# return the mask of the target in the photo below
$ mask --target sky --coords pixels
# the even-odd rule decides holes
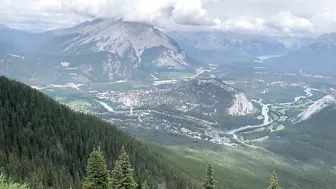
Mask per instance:
[[[0,23],[4,24],[10,27],[34,31],[41,31],[59,28],[70,27],[85,21],[97,18],[113,18],[122,19],[126,21],[136,21],[149,23],[159,28],[167,30],[219,30],[237,32],[244,32],[271,35],[298,36],[321,35],[319,34],[336,32],[336,0],[0,0]]]

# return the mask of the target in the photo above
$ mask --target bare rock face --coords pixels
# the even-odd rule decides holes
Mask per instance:
[[[121,59],[127,58],[133,61],[133,67],[139,67],[143,61],[150,62],[153,67],[181,70],[186,69],[188,66],[185,53],[181,50],[177,44],[164,34],[150,25],[142,23],[120,21],[120,20],[107,19],[81,25],[71,28],[52,31],[52,35],[58,37],[67,39],[61,43],[61,50],[64,52],[79,54],[90,52],[109,52],[114,54]]]
[[[336,103],[336,92],[335,92],[331,94],[330,94],[315,102],[311,105],[304,111],[299,114],[297,120],[297,122],[300,122],[308,119],[313,115],[332,105],[335,105]]]
[[[228,110],[229,115],[237,116],[241,116],[246,115],[253,113],[255,109],[252,102],[250,101],[244,93],[237,93],[239,94],[235,94],[235,99],[233,100],[233,104]]]

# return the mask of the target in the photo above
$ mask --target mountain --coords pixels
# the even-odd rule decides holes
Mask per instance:
[[[1,27],[0,25],[0,41],[10,44],[15,47],[15,50],[11,52],[14,53],[25,53],[28,51],[30,51],[35,48],[35,46],[39,45],[44,42],[43,41],[47,40],[48,36],[42,33],[31,33],[26,31],[15,29],[10,28],[6,26],[2,25]]]
[[[81,55],[94,52],[107,52],[118,58],[118,61],[128,61],[131,67],[135,68],[140,67],[147,69],[157,68],[160,69],[185,70],[190,66],[187,61],[187,55],[181,50],[177,44],[164,34],[150,25],[142,23],[132,22],[126,22],[119,20],[107,19],[109,20],[96,20],[84,23],[69,29],[62,29],[50,32],[55,36],[48,44],[59,44],[54,49],[58,49],[60,54],[62,53],[74,55]],[[114,61],[113,64],[118,63]]]
[[[169,189],[182,188],[198,188],[198,182],[192,176],[163,155],[158,152],[160,148],[139,141],[133,137],[122,132],[114,126],[95,117],[71,111],[67,106],[59,104],[43,94],[21,83],[10,80],[4,77],[0,77],[0,165],[2,172],[6,173],[10,178],[14,178],[19,181],[27,181],[31,184],[31,188],[81,188],[81,183],[84,176],[88,157],[95,145],[100,145],[105,154],[108,166],[110,171],[123,145],[130,155],[130,159],[133,166],[137,182],[142,183],[146,178],[152,187],[156,187],[160,184]]]
[[[271,38],[273,38],[284,45],[287,48],[291,51],[298,50],[305,46],[309,45],[315,42],[315,38],[311,37],[300,37],[282,36],[275,36]]]
[[[305,162],[316,165],[327,167],[333,167],[336,163],[336,144],[335,135],[336,129],[335,125],[336,119],[336,113],[335,94],[333,94],[325,97],[317,102],[306,110],[304,114],[301,114],[300,118],[306,118],[301,120],[301,121],[289,126],[288,128],[280,132],[275,133],[271,135],[265,147],[272,151],[292,159]],[[307,112],[309,116],[305,116]],[[327,180],[325,186],[328,182]]]
[[[6,28],[0,31],[0,38],[11,44],[21,48],[15,54],[30,58],[19,62],[15,60],[2,58],[5,62],[14,62],[19,67],[26,67],[25,70],[35,67],[38,72],[32,72],[30,77],[39,77],[50,81],[65,80],[69,81],[74,80],[79,80],[82,82],[100,82],[124,80],[151,79],[151,74],[169,71],[188,72],[192,72],[197,62],[187,56],[185,52],[178,46],[176,42],[152,26],[144,23],[132,22],[127,22],[119,20],[108,19],[104,20],[100,19],[85,22],[74,27],[54,30],[43,33],[32,33]],[[67,62],[67,66],[63,66],[62,62]]]
[[[303,121],[308,119],[315,114],[316,114],[325,109],[331,106],[336,105],[336,93],[332,93],[315,102],[311,105],[304,111],[299,114],[298,117],[298,121]]]
[[[16,48],[11,44],[5,41],[0,41],[0,54],[11,52],[17,51],[16,50]]]
[[[284,56],[267,60],[264,62],[272,66],[273,66],[275,71],[289,72],[293,72],[315,76],[336,76],[334,71],[336,68],[335,60],[336,56],[336,33],[335,33],[321,35],[312,42],[305,46],[304,46],[297,50],[291,52]]]
[[[264,36],[226,32],[217,31],[205,32],[181,32],[173,31],[168,33],[169,36],[177,41],[182,48],[189,54],[203,61],[220,62],[224,60],[239,59],[246,59],[255,57],[257,56],[285,54],[289,50],[281,43],[277,40]]]
[[[244,93],[226,84],[222,81],[217,79],[212,78],[210,79],[196,79],[189,81],[186,85],[179,88],[174,91],[174,92],[179,94],[179,98],[183,99],[185,98],[194,99],[200,102],[198,103],[204,102],[215,107],[219,107],[217,105],[221,106],[226,109],[224,111],[221,107],[219,110],[224,114],[235,116],[240,116],[247,115],[252,113],[256,110],[254,106]]]

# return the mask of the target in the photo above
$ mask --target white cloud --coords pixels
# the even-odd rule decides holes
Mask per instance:
[[[107,18],[111,17],[116,18],[122,18],[127,21],[138,21],[158,24],[162,26],[169,25],[216,25],[219,19],[209,16],[206,9],[203,8],[201,0],[116,0],[10,0],[0,0],[0,22],[4,22],[5,24],[14,25],[20,22],[34,21],[34,23],[44,22],[48,19],[50,22],[50,27],[62,27],[90,19],[95,18]]]
[[[313,26],[313,25],[308,19],[294,16],[291,12],[287,11],[288,12],[280,12],[276,15],[269,19],[266,24],[270,27],[274,29],[278,32],[280,33],[282,32],[286,34],[301,33],[312,32]]]
[[[29,29],[33,28],[43,30],[61,27],[68,27],[90,19],[111,17],[116,18],[122,18],[128,21],[137,21],[146,22],[157,26],[161,28],[192,28],[196,29],[203,28],[209,29],[213,28],[233,31],[252,32],[274,35],[310,35],[336,31],[336,15],[333,10],[336,5],[336,0],[319,0],[318,4],[315,0],[210,0],[0,0],[0,22],[13,27]]]
[[[221,21],[217,18],[212,18],[208,17],[208,15],[207,10],[206,10],[202,7],[202,3],[201,1],[189,0],[185,0],[183,1],[178,1],[174,7],[172,14],[174,20],[177,24],[188,25],[207,25],[212,26],[217,24],[217,23]]]

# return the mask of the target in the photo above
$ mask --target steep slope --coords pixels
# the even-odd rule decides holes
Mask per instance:
[[[336,104],[336,93],[332,93],[332,94],[326,96],[319,100],[315,102],[311,105],[304,111],[299,114],[298,116],[298,120],[299,122],[302,121],[309,119],[311,116],[317,113],[318,113],[324,109]]]
[[[89,154],[92,150],[94,146],[100,144],[105,153],[109,169],[111,169],[117,157],[122,145],[126,148],[130,155],[131,162],[134,167],[136,179],[140,183],[146,178],[151,185],[155,187],[160,183],[171,189],[180,188],[195,188],[193,178],[191,177],[180,168],[157,152],[155,149],[120,131],[115,127],[95,117],[74,112],[65,106],[57,103],[43,94],[20,83],[0,77],[0,166],[11,177],[23,181],[29,181],[34,188],[56,188],[81,188],[80,184],[85,172],[86,162]]]
[[[119,21],[121,20],[106,19],[108,20],[96,20],[79,25],[72,28],[56,30],[50,32],[56,37],[50,42],[53,43],[56,41],[60,52],[68,54],[82,55],[91,52],[109,52],[120,58],[129,59],[133,67],[146,66],[152,66],[158,68],[181,70],[188,68],[187,58],[185,54],[174,41],[152,26],[142,23]]]
[[[186,85],[179,88],[174,92],[179,94],[179,97],[184,98],[193,98],[199,102],[197,103],[206,103],[215,107],[221,107],[219,112],[222,112],[222,115],[227,115],[238,116],[247,115],[252,113],[256,110],[252,102],[248,99],[244,93],[226,84],[220,80],[211,78],[213,79],[196,79],[192,80]]]
[[[281,43],[274,39],[269,38],[265,36],[252,35],[248,34],[243,34],[227,32],[216,31],[208,32],[178,32],[174,31],[167,34],[177,41],[184,50],[190,55],[194,56],[203,61],[222,62],[226,60],[239,59],[253,59],[253,57],[265,55],[272,55],[283,54],[289,50]]]

